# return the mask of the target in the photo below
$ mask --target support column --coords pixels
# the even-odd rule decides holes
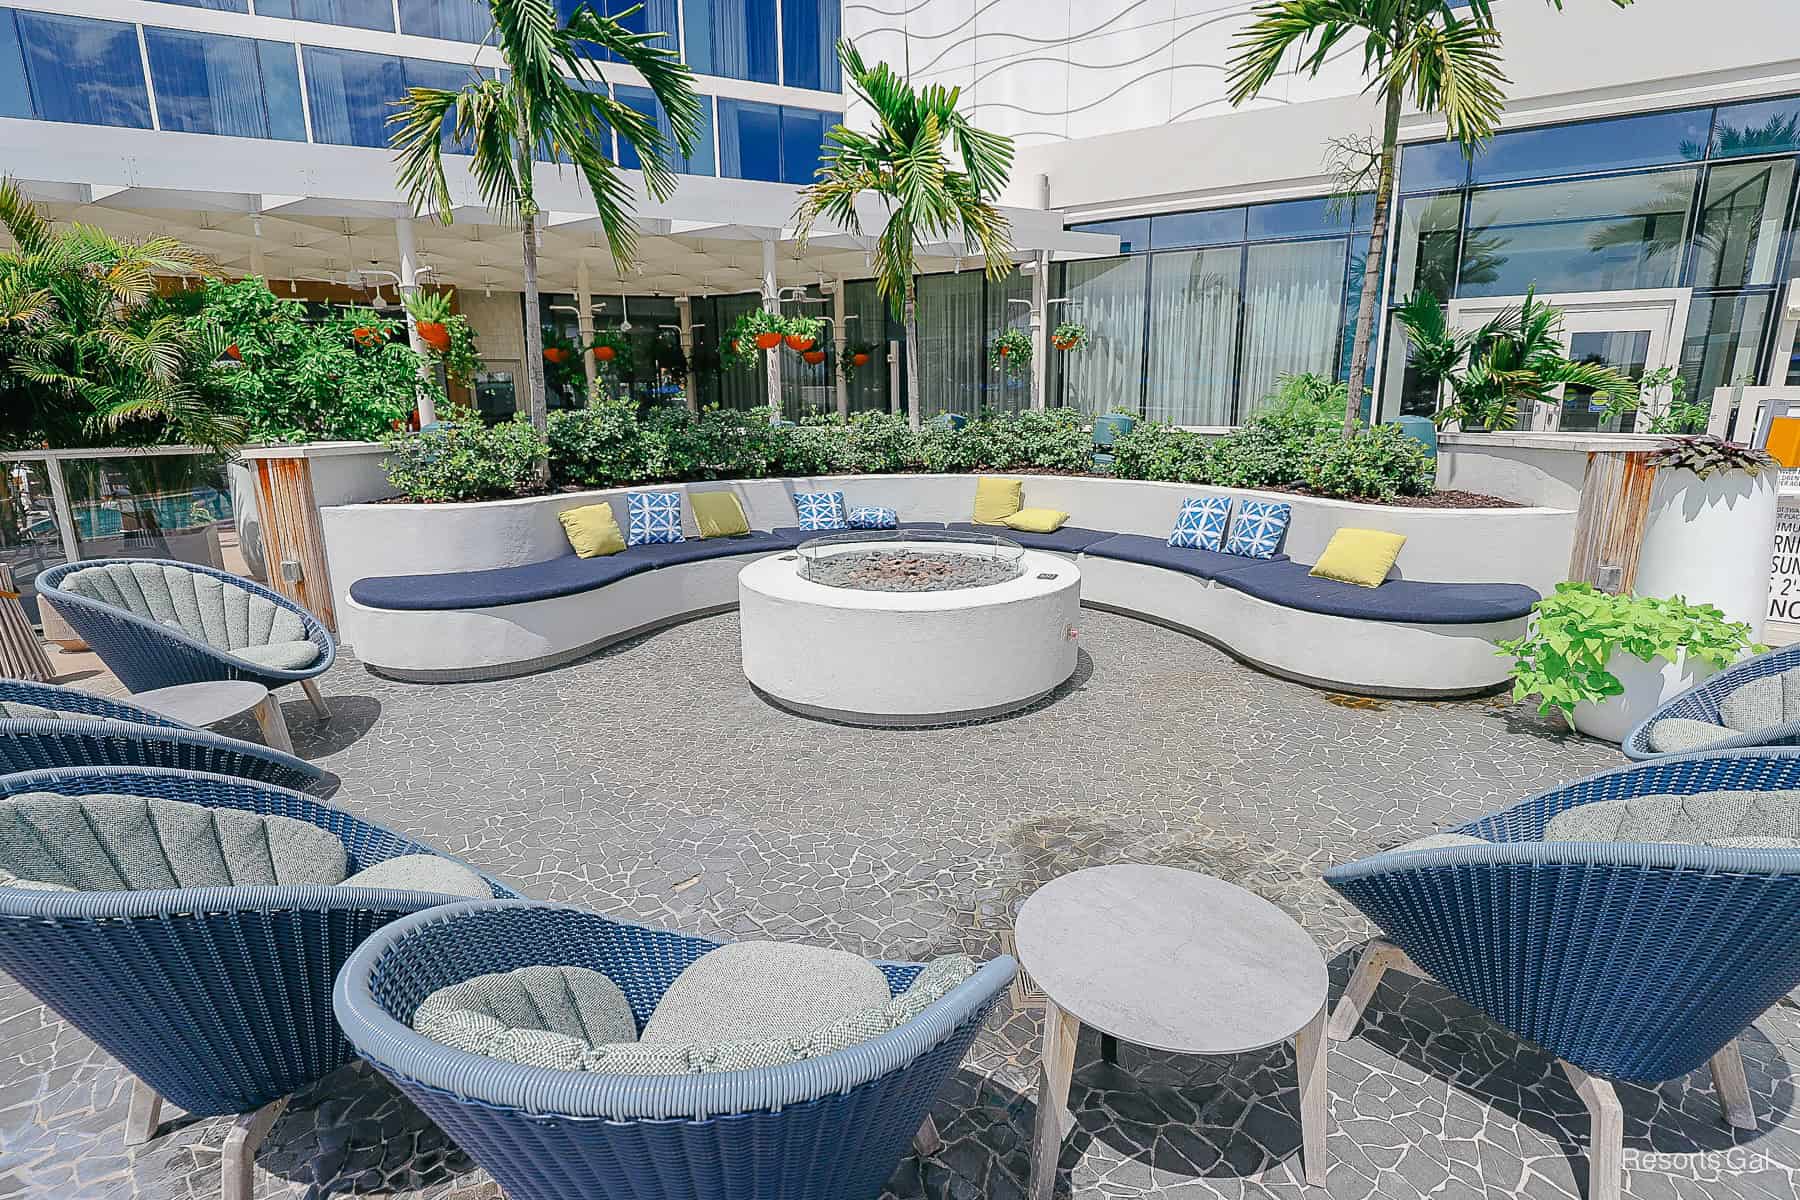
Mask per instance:
[[[598,363],[589,349],[594,336],[589,270],[584,257],[578,255],[576,262],[577,275],[575,301],[578,311],[577,317],[581,356],[587,388],[587,405],[593,402],[598,375]]]
[[[848,342],[845,320],[845,299],[846,285],[844,280],[838,278],[833,294],[833,317],[834,355],[832,359],[832,368],[834,375],[836,405],[839,418],[847,421],[849,414],[849,401],[848,384],[844,376],[843,371]]]
[[[687,368],[684,383],[684,393],[687,410],[698,413],[697,378],[693,368],[694,338],[691,297],[684,296],[677,299],[679,330],[679,342]]]
[[[395,232],[399,258],[400,289],[403,303],[418,291],[418,256],[412,220],[403,216],[395,219]],[[421,359],[420,376],[435,386],[435,379],[429,365],[426,348],[420,337],[411,310],[407,309],[404,314],[409,346]],[[429,393],[421,395],[418,404],[420,426],[428,425],[436,420],[434,399]]]
[[[776,270],[776,242],[771,239],[762,241],[763,282],[762,287],[762,306],[763,310],[780,315],[779,291]],[[772,420],[783,416],[781,386],[781,346],[765,352],[766,363],[767,397]]]
[[[903,399],[901,392],[900,341],[890,339],[888,343],[889,389],[890,412],[896,416],[902,411]]]
[[[1040,251],[1036,258],[1036,268],[1032,281],[1030,328],[1033,350],[1031,374],[1031,406],[1034,411],[1043,411],[1046,407],[1049,341],[1048,316],[1050,257],[1048,251]]]

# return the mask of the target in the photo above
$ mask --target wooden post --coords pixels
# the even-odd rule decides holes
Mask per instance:
[[[270,587],[315,614],[335,636],[337,629],[321,520],[315,498],[309,460],[299,457],[260,457],[253,460],[256,468],[264,553]]]
[[[1628,594],[1634,587],[1656,468],[1649,464],[1651,451],[1597,451],[1589,453],[1568,574],[1570,581],[1589,583],[1612,594]]]

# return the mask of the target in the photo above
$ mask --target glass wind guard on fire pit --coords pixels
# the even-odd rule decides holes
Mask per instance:
[[[1005,583],[1021,577],[1024,547],[999,536],[946,531],[898,530],[837,533],[810,540],[798,546],[800,578],[826,586],[885,592],[949,591]]]

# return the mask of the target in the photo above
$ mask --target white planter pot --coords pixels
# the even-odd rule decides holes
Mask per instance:
[[[1661,597],[1679,595],[1694,603],[1709,603],[1721,609],[1730,620],[1748,623],[1755,638],[1760,641],[1768,606],[1777,500],[1777,472],[1767,469],[1753,476],[1741,471],[1720,471],[1703,480],[1690,471],[1664,469],[1656,473],[1633,592],[1639,595]]]
[[[1588,736],[1614,743],[1622,742],[1631,729],[1669,699],[1711,676],[1718,670],[1707,662],[1687,660],[1683,652],[1674,663],[1660,657],[1648,663],[1628,653],[1615,652],[1608,661],[1608,670],[1623,684],[1624,692],[1598,704],[1582,703],[1575,707],[1571,721],[1576,730]]]

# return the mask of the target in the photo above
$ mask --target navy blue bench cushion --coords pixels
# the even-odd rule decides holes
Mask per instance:
[[[1280,555],[1271,560],[1260,560],[1203,549],[1170,546],[1165,539],[1133,534],[1110,535],[1085,547],[1084,554],[1173,570],[1210,580],[1272,562],[1286,562],[1286,555]]]
[[[581,558],[572,552],[555,559],[509,567],[472,571],[362,578],[350,586],[351,599],[368,607],[398,610],[453,610],[521,603],[581,593],[654,568],[657,564],[644,552],[648,547],[634,547],[612,555]]]
[[[1218,583],[1266,601],[1306,611],[1365,620],[1443,624],[1476,624],[1524,617],[1540,596],[1535,590],[1515,583],[1446,583],[1389,579],[1376,589],[1310,576],[1311,565],[1291,561],[1275,562],[1256,561],[1250,568],[1218,576]]]
[[[1027,548],[1072,554],[1079,553],[1092,544],[1117,536],[1109,531],[1095,530],[1066,525],[1050,533],[1041,533],[1011,529],[1004,526],[976,525],[970,522],[953,522],[946,528],[959,532],[996,535],[1013,541]]]
[[[656,567],[660,567],[743,554],[772,553],[789,548],[789,543],[772,533],[754,530],[744,535],[703,539],[688,539],[675,543],[652,544],[631,548],[622,553],[640,555]]]
[[[782,539],[786,548],[793,548],[803,542],[817,538],[844,533],[859,533],[882,534],[894,531],[838,530],[817,531],[813,530],[802,530],[796,527],[778,527],[772,531],[772,536]],[[943,522],[901,521],[898,525],[898,530],[944,530]]]

